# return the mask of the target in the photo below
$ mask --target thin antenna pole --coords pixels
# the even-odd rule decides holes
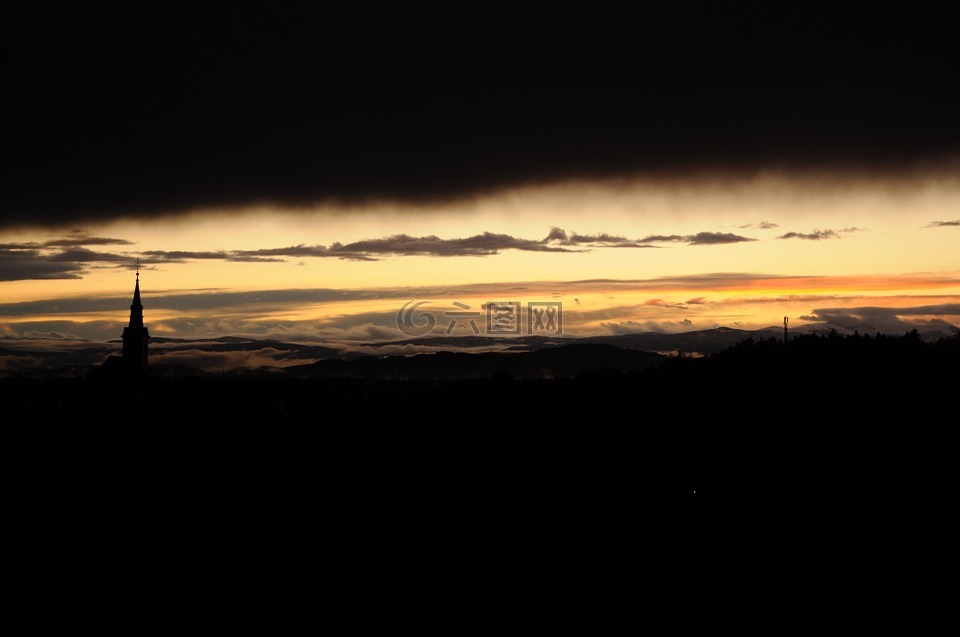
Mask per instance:
[[[786,343],[788,338],[788,318],[786,315],[783,320],[784,330],[784,336],[783,340],[785,344]]]

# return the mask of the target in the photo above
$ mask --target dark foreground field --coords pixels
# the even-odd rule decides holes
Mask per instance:
[[[551,635],[562,629],[588,634],[684,632],[690,628],[778,634],[795,629],[861,630],[869,625],[918,628],[949,613],[958,600],[958,343],[814,338],[798,344],[747,343],[707,359],[672,359],[642,372],[595,371],[560,380],[518,380],[505,375],[458,381],[223,379],[161,380],[117,384],[71,379],[1,381],[12,499],[10,523],[18,535],[9,545],[22,597],[41,606],[36,622],[67,620],[103,632],[139,633],[149,629],[250,630],[257,634],[404,635]]]

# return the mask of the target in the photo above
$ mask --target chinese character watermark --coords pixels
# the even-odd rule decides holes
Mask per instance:
[[[521,317],[522,315],[520,302],[486,303],[486,325],[487,333],[494,334],[520,335],[521,331]]]
[[[480,331],[475,319],[480,318],[480,312],[476,312],[462,311],[469,309],[469,305],[454,301],[453,305],[464,310],[444,312],[444,316],[452,316],[456,318],[451,319],[445,331],[445,334],[451,334],[458,322],[456,317],[469,317],[468,322],[473,331],[473,333],[479,335]]]
[[[545,332],[557,335],[562,334],[562,302],[537,302],[528,304],[528,333],[537,332]]]
[[[518,301],[490,301],[481,306],[485,312],[485,333],[489,335],[501,335],[542,334],[559,335],[563,334],[562,302],[528,302],[524,313],[522,303]],[[407,301],[396,315],[396,324],[399,331],[408,336],[424,336],[437,327],[438,320],[434,312],[418,309],[430,301]],[[459,302],[453,302],[453,306],[458,309],[443,311],[443,317],[446,322],[444,333],[449,336],[460,325],[471,330],[475,336],[482,333],[478,322],[482,315],[481,311],[471,310],[469,305]]]

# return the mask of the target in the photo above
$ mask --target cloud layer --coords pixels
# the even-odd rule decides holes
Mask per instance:
[[[661,248],[676,244],[691,246],[734,244],[760,240],[735,233],[706,231],[683,235],[652,235],[636,238],[607,233],[580,234],[555,227],[542,239],[529,239],[502,233],[486,232],[463,238],[442,238],[436,235],[414,236],[403,234],[341,243],[289,246],[248,250],[232,249],[209,251],[158,250],[133,250],[134,243],[125,239],[85,235],[77,232],[49,241],[0,244],[0,281],[79,278],[91,268],[112,267],[130,267],[139,261],[143,267],[208,260],[255,263],[283,262],[289,259],[316,258],[335,258],[353,261],[374,261],[388,257],[421,256],[446,257],[487,257],[510,251],[537,252],[581,252],[611,248]],[[844,228],[839,230],[817,229],[810,232],[787,232],[775,238],[811,240],[841,239],[863,228]],[[957,221],[929,223],[930,228],[951,228],[960,225]],[[86,246],[121,247],[115,251],[90,249]],[[771,229],[775,224],[755,224],[759,229]]]
[[[896,172],[915,162],[955,157],[960,147],[960,89],[956,80],[957,38],[945,7],[871,7],[869,12],[835,4],[742,6],[623,4],[614,7],[569,3],[500,6],[452,3],[306,5],[300,8],[190,6],[189,11],[130,6],[119,12],[85,5],[54,11],[25,2],[6,12],[0,226],[51,225],[261,203],[295,207],[321,202],[428,201],[465,197],[501,188],[566,180],[685,173],[697,168],[737,171],[769,166],[855,168]]]
[[[899,332],[914,325],[960,324],[960,278],[935,274],[864,277],[796,277],[741,273],[715,273],[679,277],[502,283],[389,288],[260,290],[255,292],[200,290],[185,292],[155,292],[144,298],[145,314],[153,335],[198,338],[233,336],[299,342],[360,342],[392,340],[405,336],[399,322],[403,310],[416,300],[418,317],[433,316],[433,331],[441,332],[453,322],[457,334],[470,335],[467,319],[473,316],[481,332],[489,328],[489,304],[518,303],[522,306],[560,302],[565,330],[574,334],[619,333],[638,330],[671,332],[724,326],[757,328],[743,320],[747,316],[779,316],[787,312],[803,321]],[[125,324],[129,295],[63,298],[0,304],[0,340],[108,341],[117,339]],[[302,308],[322,308],[319,314],[296,317]],[[835,289],[831,294],[806,294],[809,289]],[[861,290],[874,290],[870,297]]]

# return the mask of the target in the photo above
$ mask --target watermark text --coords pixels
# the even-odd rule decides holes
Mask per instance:
[[[452,302],[454,309],[442,311],[440,321],[436,312],[421,308],[432,301],[412,300],[404,304],[396,314],[396,325],[403,334],[417,337],[426,335],[436,329],[450,336],[458,327],[475,335],[483,334],[494,336],[509,335],[563,335],[563,310],[561,301],[532,301],[524,304],[518,301],[490,301],[473,310],[468,304],[457,301]]]

